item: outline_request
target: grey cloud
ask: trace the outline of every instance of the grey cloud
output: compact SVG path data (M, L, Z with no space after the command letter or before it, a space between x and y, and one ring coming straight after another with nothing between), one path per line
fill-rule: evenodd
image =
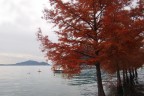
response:
M26 56L30 56L30 59L44 60L42 52L41 54L41 52L39 48L39 43L36 38L36 36L37 28L40 27L44 28L46 30L45 32L51 28L51 25L45 25L44 21L40 18L42 14L41 9L39 3L42 0L4 0L0 2L2 6L2 7L0 5L0 8L3 8L3 10L1 12L5 14L0 14L0 58L3 58L3 60L4 61L0 60L0 64L2 62L15 62L28 59ZM56 36L51 33L50 32L51 36L50 36L53 40L57 39L54 37ZM18 54L25 57L22 58L18 57L17 54ZM8 54L11 56L9 56L3 55L5 54ZM11 55L10 55L11 53L13 54ZM43 59L40 59L42 57ZM1 53L5 53L3 54ZM39 57L40 57L39 59L38 58ZM27 55L24 55L25 54Z

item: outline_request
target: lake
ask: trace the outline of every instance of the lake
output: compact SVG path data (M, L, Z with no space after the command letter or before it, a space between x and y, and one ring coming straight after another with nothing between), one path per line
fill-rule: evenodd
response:
M63 78L62 74L54 74L51 70L51 66L0 66L0 96L96 96L97 92L97 87L95 77L93 73L96 71L90 72L92 71L82 72L84 73L80 75L82 76L76 76L72 79L67 79ZM41 70L41 72L38 72L38 70ZM85 74L86 72L87 74L87 75Z

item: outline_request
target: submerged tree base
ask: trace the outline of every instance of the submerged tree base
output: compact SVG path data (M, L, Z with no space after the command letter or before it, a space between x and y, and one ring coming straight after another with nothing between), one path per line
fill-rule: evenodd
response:
M117 94L117 90L115 89L118 89L114 86L111 86L109 92L107 96L144 96L144 82L140 82L142 83L136 83L132 85L130 84L125 84L125 86L123 86L123 90L124 94L123 95L119 95Z

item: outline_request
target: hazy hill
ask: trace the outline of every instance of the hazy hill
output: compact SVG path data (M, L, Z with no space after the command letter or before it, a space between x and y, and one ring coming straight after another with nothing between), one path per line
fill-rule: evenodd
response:
M31 60L27 60L29 61L20 62L15 64L0 64L0 66L31 66L44 65L51 65L45 62L39 62Z

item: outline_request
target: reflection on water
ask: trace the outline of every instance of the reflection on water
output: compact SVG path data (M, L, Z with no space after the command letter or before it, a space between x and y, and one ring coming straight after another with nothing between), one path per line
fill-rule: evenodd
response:
M79 92L77 87L72 87L67 85L66 83L67 81L61 78L55 77L48 66L10 66L2 66L4 67L0 67L0 96L80 96L80 92ZM40 68L41 72L37 72ZM73 94L75 95L72 95Z
M80 75L81 76L74 76L74 78L72 79L64 79L62 75L63 74L53 74L50 67L48 66L0 66L0 96L96 96L96 92L97 88L94 75L93 74L94 71L90 72L89 71L87 72L83 71ZM41 70L41 72L38 72L38 70Z
M96 76L96 70L94 69L85 69L87 70L82 70L82 72L78 75L76 75L67 83L71 86L79 86L80 91L82 96L97 96L97 91Z
M0 96L97 96L97 87L95 75L96 72L95 69L86 70L82 70L82 73L78 75L75 75L74 78L70 79L64 79L62 74L55 74L51 71L51 67L49 66L0 66ZM104 73L102 76L106 82L106 78L108 79ZM143 81L143 75L139 75L141 79L139 80ZM37 72L40 70L41 70L41 72Z
M96 83L96 79L97 81L96 76L96 69L94 68L90 68L92 69L86 69L82 70L80 74L73 76L73 78L67 83L74 86L75 85L91 84ZM106 72L102 71L102 78L104 81L104 82L108 81L110 75L106 74Z
M88 84L92 84L96 82L96 76L95 78L96 73L95 75L96 72L95 69L88 69L86 70L82 70L82 71L79 75L75 75L68 83L71 85L79 85Z
M82 70L82 71L79 75L75 75L73 78L69 79L64 78L63 76L64 75L59 73L55 74L51 71L51 67L49 66L0 66L0 96L97 96L97 89L96 76L96 72L95 68ZM105 82L102 83L105 84L108 75L105 74L105 72L102 72L102 77ZM105 86L104 87L104 89L108 89ZM40 70L42 72L37 72Z
M81 94L76 96L97 96L97 88L96 79L95 74L96 76L96 72L95 68L93 69L89 69L81 70L83 71L79 74L72 77L74 78L69 79L64 79L66 80L67 80L67 84L66 82L67 85L73 87L71 86L78 88L78 90L80 93ZM60 73L54 73L55 76L59 78L63 78L63 80L65 77L66 76Z

